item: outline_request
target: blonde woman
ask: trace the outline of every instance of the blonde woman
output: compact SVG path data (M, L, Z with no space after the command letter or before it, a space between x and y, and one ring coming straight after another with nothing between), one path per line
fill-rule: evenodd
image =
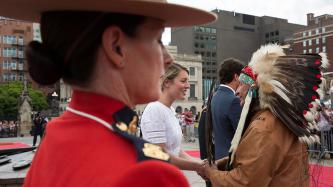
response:
M164 148L171 156L171 163L179 168L183 170L190 170L200 172L201 166L201 162L193 159L185 152L181 148L182 132L174 109L172 105L175 100L181 100L185 98L186 92L189 88L188 78L189 74L188 70L184 67L178 64L174 63L167 69L165 74L162 79L162 94L158 101L149 103L145 109L142 116L141 125L143 138L155 144L157 144Z

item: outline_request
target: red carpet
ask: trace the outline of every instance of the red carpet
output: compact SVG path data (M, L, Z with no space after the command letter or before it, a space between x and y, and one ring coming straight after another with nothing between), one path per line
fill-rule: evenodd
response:
M1 143L0 141L0 150L10 149L25 148L31 147L30 145L20 142L5 142Z
M311 178L310 179L311 183L311 187L333 187L333 167L322 166L320 165L311 164L310 167L310 174ZM191 156L196 158L200 158L200 152L195 150L188 150L184 152L188 153Z

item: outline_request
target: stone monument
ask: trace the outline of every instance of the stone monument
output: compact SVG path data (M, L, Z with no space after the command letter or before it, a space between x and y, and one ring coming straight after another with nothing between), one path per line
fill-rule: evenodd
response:
M32 111L31 102L31 98L29 97L27 81L25 77L24 82L24 88L21 95L18 116L20 126L19 127L19 133L17 134L25 136L30 135L30 131L32 128L32 121L31 117Z

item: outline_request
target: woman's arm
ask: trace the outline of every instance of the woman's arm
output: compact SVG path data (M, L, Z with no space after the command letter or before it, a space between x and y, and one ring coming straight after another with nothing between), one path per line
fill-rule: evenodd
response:
M182 170L188 170L192 171L201 172L202 167L203 163L201 160L194 160L192 157L182 150L181 149L179 156L168 153L170 154L170 163ZM162 149L166 151L167 153L166 147L164 143L160 144L156 144L162 147Z

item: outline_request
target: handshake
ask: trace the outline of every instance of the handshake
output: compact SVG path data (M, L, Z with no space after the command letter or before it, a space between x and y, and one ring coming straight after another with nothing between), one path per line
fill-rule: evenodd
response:
M229 157L225 157L221 159L216 161L215 162L214 164L210 165L207 159L201 161L200 164L200 165L196 171L198 175L202 177L204 180L209 181L211 180L211 178L218 170L223 171L224 171L228 162Z

